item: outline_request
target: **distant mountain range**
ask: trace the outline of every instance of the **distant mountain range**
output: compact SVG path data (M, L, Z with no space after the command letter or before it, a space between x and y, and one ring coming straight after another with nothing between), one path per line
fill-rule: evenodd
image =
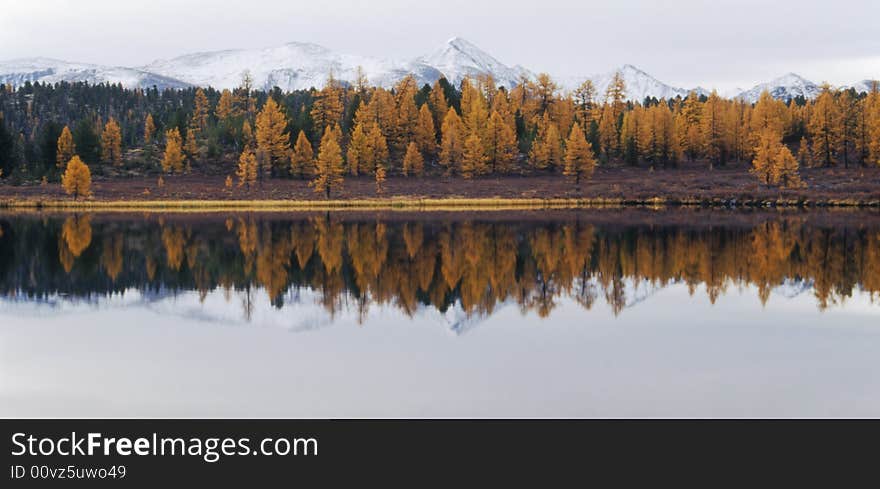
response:
M316 44L295 42L272 48L228 50L189 54L167 60L159 60L142 67L119 67L69 62L46 58L28 58L0 62L0 83L22 84L27 81L53 83L61 81L99 83L119 83L130 88L138 87L179 88L191 86L210 86L220 89L237 87L245 70L250 71L257 88L270 89L275 86L287 91L322 87L329 74L344 82L355 83L359 66L370 83L388 88L408 74L412 73L420 84L432 83L443 75L457 87L466 76L490 73L499 85L509 87L516 85L524 77L534 79L534 73L519 65L507 66L463 38L452 38L432 53L409 60L402 61L337 53ZM700 94L709 94L704 88L684 89L663 83L637 67L628 64L607 73L587 77L558 79L565 90L572 90L587 78L592 79L599 97L603 95L615 72L620 72L626 82L628 99L640 101L647 97L665 98L684 97L692 90ZM799 96L814 98L821 90L818 84L791 73L746 90L724 94L754 103L763 90L768 90L773 97L786 100ZM869 79L851 85L858 91L869 91L872 83Z

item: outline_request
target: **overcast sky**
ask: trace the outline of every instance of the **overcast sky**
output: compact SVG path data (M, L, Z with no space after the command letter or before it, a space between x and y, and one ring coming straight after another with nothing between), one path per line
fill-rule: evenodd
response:
M685 87L745 88L791 71L813 80L845 85L865 78L880 78L880 1L876 0L737 0L672 0L664 2L633 0L578 1L574 0L430 0L421 2L408 0L333 0L321 1L257 0L153 0L138 2L115 0L0 0L0 60L41 55L72 61L133 66L194 51L266 47L293 41L313 42L341 52L382 57L411 58L431 51L454 35L467 39L505 63L567 77L605 72L625 63L634 64L668 84Z

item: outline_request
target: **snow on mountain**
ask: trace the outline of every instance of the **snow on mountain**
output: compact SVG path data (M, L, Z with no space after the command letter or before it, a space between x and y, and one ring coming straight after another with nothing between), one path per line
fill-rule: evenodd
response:
M140 87L179 88L190 86L210 86L220 89L238 87L245 71L250 71L256 88L268 90L276 86L286 91L323 87L329 73L342 82L355 83L360 66L369 83L389 88L411 72L419 84L432 83L443 75L455 86L459 86L464 77L491 74L499 86L513 87L524 77L534 80L534 73L518 65L508 66L464 39L455 36L430 54L410 60L398 60L338 53L316 44L296 42L263 49L240 49L189 54L166 60L157 60L144 67L132 68L69 62L46 58L30 58L0 62L0 83L19 85L27 81L53 83L61 81L99 83L119 83L130 88ZM628 100L641 101L648 97L663 99L687 96L690 90L665 84L637 67L627 64L616 70L590 77L596 89L597 100L601 101L614 74L619 71L624 78ZM769 82L759 84L750 89L721 94L755 102L765 89L775 98L786 100L799 96L815 98L821 90L816 84L792 72ZM587 78L557 78L563 90L574 90ZM870 91L872 81L864 80L852 86L859 92ZM695 91L701 95L708 95L710 91L697 87Z
M768 82L759 84L748 90L737 95L736 98L740 98L752 103L756 102L764 90L768 91L773 98L776 99L787 101L798 96L802 96L807 99L812 99L818 96L821 91L820 87L814 83L794 73L789 73Z
M167 60L155 61L141 69L179 79L196 86L211 86L219 89L236 87L241 84L242 74L247 70L251 72L256 88L269 89L276 86L285 91L323 87L330 73L338 80L354 84L357 78L357 68L361 67L369 82L388 88L411 72L415 75L420 84L433 82L440 76L436 69L419 63L411 62L400 62L378 58L341 54L315 44L293 42L281 46L263 49L217 51L191 54Z
M466 76L474 77L481 74L491 74L497 85L510 88L518 84L521 77L533 78L532 73L520 66L508 67L484 51L480 49L465 39L454 37L431 54L419 58L414 62L434 67L445 76L450 83L457 87Z
M878 84L878 87L880 87L880 81L876 80L870 80L866 79L858 82L850 87L854 88L857 93L869 93L872 91L874 84Z
M0 62L0 83L20 85L28 81L32 82L55 83L63 81L72 82L87 82L91 84L98 84L102 83L119 84L130 88L155 86L160 89L171 88L185 88L187 84L178 80L137 69L122 67L114 67L80 63L73 63L47 58L26 58Z
M619 72L623 77L626 87L626 96L628 100L641 102L647 97L654 97L658 99L671 99L677 96L686 97L691 90L674 87L664 83L638 68L628 63L618 69L585 78L572 78L564 79L561 84L566 90L574 90L586 79L590 79L595 87L597 100L601 102L604 100L605 93L615 74ZM703 88L696 89L698 94L709 94Z

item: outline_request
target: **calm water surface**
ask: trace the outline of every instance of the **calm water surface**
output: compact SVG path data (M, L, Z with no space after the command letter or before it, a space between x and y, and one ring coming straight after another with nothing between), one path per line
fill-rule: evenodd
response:
M225 214L194 215L0 214L0 416L303 416L307 417L428 416L880 416L880 214L867 212L628 211L581 212Z

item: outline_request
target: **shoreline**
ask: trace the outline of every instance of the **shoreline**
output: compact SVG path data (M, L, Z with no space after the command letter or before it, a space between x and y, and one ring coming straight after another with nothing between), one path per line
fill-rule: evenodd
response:
M690 198L658 197L642 199L602 198L436 198L388 197L390 198L310 200L277 199L257 200L219 200L197 199L145 200L65 200L32 198L0 200L0 209L130 211L161 211L165 210L206 212L240 210L277 211L313 210L397 210L417 211L445 210L449 211L496 210L614 209L625 208L715 208L738 209L779 208L880 208L880 200L848 199L828 199L812 200L804 198L755 199Z

